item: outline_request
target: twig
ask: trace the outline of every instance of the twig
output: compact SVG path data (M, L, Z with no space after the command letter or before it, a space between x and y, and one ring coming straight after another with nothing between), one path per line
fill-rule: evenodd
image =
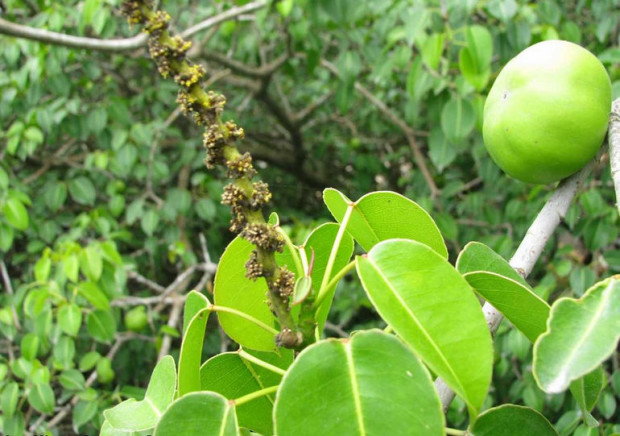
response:
M376 97L366 88L358 82L355 82L355 89L374 105L393 123L402 130L414 155L414 158L425 179L430 191L431 198L435 198L439 195L440 191L436 185L430 172L426 164L425 158L420 149L415 138L415 131L383 102ZM339 76L338 70L333 64L322 58L321 65L337 76Z
M176 328L177 325L181 316L182 310L184 303L184 298L177 298L173 304L168 321L167 326L171 328ZM162 340L161 346L158 355L158 361L160 360L169 353L170 347L172 342L172 338L169 334L165 334Z
M4 260L0 260L0 271L7 293L11 296L15 295L10 281L10 279ZM21 325L15 307L11 302L11 311L13 319L14 324L18 331L22 330L21 329Z
M163 293L166 288L150 280L138 273L134 271L127 271L127 276L131 279L159 293Z
M566 214L571 203L584 179L591 171L594 162L590 162L582 170L561 182L538 214L509 263L525 279L531 272L542 252L549 238ZM486 301L482 309L491 334L495 333L503 317L501 313ZM434 383L445 412L454 398L455 394L445 383L442 379L438 378Z
M608 140L609 144L611 171L612 178L614 185L616 197L616 207L620 213L620 98L612 102L612 111L610 116L609 131L609 136Z
M110 39L103 39L75 36L31 27L14 23L0 18L0 34L33 40L50 44L82 49L110 52L119 52L137 49L146 45L148 36L142 33L130 38ZM242 6L232 8L222 13L204 20L180 33L184 38L188 38L204 30L243 14L252 12L262 8L268 4L268 0L258 0Z

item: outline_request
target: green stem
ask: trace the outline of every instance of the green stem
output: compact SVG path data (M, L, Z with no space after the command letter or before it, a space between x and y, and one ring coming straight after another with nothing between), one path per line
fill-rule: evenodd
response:
M349 203L337 234L328 260L323 278L315 303L315 307L318 307L318 303L324 299L329 289L326 285L330 282L330 278L332 271L339 249L343 237L353 211L355 207L355 203Z
M304 275L306 270L306 269L302 263L302 259L300 259L301 253L298 247L292 243L291 239L281 227L277 226L276 228L279 234L284 238L285 244L289 249L293 258L294 263L298 273Z
M240 357L266 369L270 371L283 376L287 372L283 369L270 364L248 353L241 348L237 352Z
M251 316L247 314L232 308L214 305L210 305L208 309L215 312L219 312L230 313L236 315L251 322L269 332L276 335L280 332L274 328Z
M350 271L355 267L357 261L353 260L350 262L333 276L331 280L326 284L326 289L330 289L331 287L335 285ZM328 293L323 293L323 296L319 295L315 303L315 307L319 307L322 302Z
M465 431L456 429L448 428L446 426L445 431L445 432L447 435L451 435L458 436L465 435Z
M240 397L234 400L233 401L236 406L238 406L253 400L272 393L276 392L279 386L280 385L275 385L277 386L268 387Z

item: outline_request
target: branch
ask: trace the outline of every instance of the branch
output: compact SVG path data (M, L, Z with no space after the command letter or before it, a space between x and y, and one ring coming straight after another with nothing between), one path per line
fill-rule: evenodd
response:
M611 172L615 190L616 198L616 207L620 213L620 98L612 102L612 111L610 116L609 131L609 135L608 139L610 156Z
M577 173L562 181L545 204L531 225L514 255L509 263L519 274L525 278L529 275L541 254L547 242L566 214L571 203L584 179L592 170L594 160ZM486 301L482 309L490 331L492 335L495 333L503 317L500 312ZM434 382L445 413L456 394L439 378Z
M358 82L355 82L355 89L359 92L382 112L393 123L402 130L413 152L415 161L422 172L430 191L431 198L436 198L440 192L433 179L427 166L423 155L417 143L414 130L403 120L380 100L373 95L370 91ZM333 64L322 58L321 65L337 76L339 76L339 72Z
M11 296L14 294L10 279L4 260L0 260L0 273L2 277L5 287L7 293ZM21 330L21 327L18 315L14 305L11 301L11 310L14 324L18 331Z
M113 39L104 39L75 36L31 27L14 23L0 18L0 34L38 41L44 43L74 48L108 52L119 52L133 50L145 46L148 38L147 34L139 34L131 38ZM180 35L184 38L188 38L204 30L245 13L252 12L267 6L268 0L258 0L242 6L232 8L222 13L207 19L187 29Z

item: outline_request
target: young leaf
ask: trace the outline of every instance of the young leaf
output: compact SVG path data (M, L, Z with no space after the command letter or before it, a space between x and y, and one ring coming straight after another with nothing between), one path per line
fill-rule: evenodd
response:
M182 332L185 334L187 327L189 323L192 319L199 311L208 307L210 303L206 296L195 290L189 292L185 301L183 315L184 316L183 323L183 328Z
M583 414L586 424L591 427L596 427L600 424L590 413L596 404L603 389L607 383L607 380L602 366L598 366L595 370L584 376L574 381L570 385L570 391L577 402Z
M178 399L171 404L160 419L152 436L195 435L238 436L239 432L235 410L235 406L222 396L212 392L194 392Z
M409 240L390 240L379 243L369 252L367 257L357 257L357 271L367 295L381 316L404 341L408 343L427 365L437 374L467 403L471 416L474 420L485 399L491 379L493 353L491 337L479 303L466 281L444 258L424 244Z
M208 307L197 312L189 323L183 337L179 359L178 378L178 385L179 397L188 393L200 390L200 368L202 356L202 352L206 325L210 311Z
M550 309L548 304L527 287L516 281L494 273L481 271L464 274L464 277L474 290L499 311L518 329L527 336L533 344L539 336L545 332Z
M206 361L200 369L201 385L202 390L212 391L220 394L230 400L235 399L267 387L274 386L280 383L282 376L276 373L243 358L236 352L220 354ZM269 435L273 434L272 412L275 396L271 393L236 407L236 413L240 426L248 428L261 434ZM280 349L280 355L269 352L251 352L259 359L284 371L288 368L293 361L293 350Z
M26 209L20 200L16 198L9 198L5 203L3 208L3 212L6 219L9 224L14 228L18 230L27 230L29 223L29 217L28 213Z
M364 250L368 251L376 244L387 239L400 238L415 240L425 244L447 259L448 255L444 240L434 221L426 211L414 202L399 194L385 191L387 192L375 192L362 196L355 204L355 208L351 216L347 230ZM324 201L333 216L338 222L342 222L348 205L351 201L337 190L330 188L323 192Z
M59 309L57 317L59 326L62 331L71 336L76 336L81 326L82 320L82 314L80 309L77 305L73 304L66 304Z
M516 281L529 288L529 284L512 268L506 260L489 247L479 242L474 241L468 243L459 254L455 267L462 275L470 272L483 271L492 272Z
M520 406L510 404L506 404L501 406L489 409L480 415L470 431L472 436L521 436L525 435L548 436L557 436L558 433L545 417L537 411L528 407Z
M112 429L124 431L141 431L153 428L157 423L174 398L176 385L176 373L174 359L170 356L165 356L155 367L151 376L144 400L138 401L131 399L125 401L110 409L104 411L104 416L109 425Z
M345 435L399 435L404 434L443 435L444 419L440 403L428 372L409 349L397 338L376 330L357 333L348 340L325 340L312 345L301 352L284 377L277 394L274 415L276 434L301 436L308 435L336 436Z
M538 339L534 347L533 372L540 387L547 393L556 393L565 390L572 381L592 371L613 352L620 337L620 282L618 275L597 284L588 290L584 296L578 300L567 298L561 298L552 305L547 332Z
M275 326L275 319L266 302L267 285L263 277L254 281L245 277L245 264L249 258L253 248L252 244L237 236L229 245L224 252L220 260L214 282L214 299L216 305L235 309L252 317L271 327ZM234 314L226 313L218 313L218 317L225 332L235 341L246 348L264 351L271 351L275 349L275 343L273 334L251 322Z
M89 314L86 321L88 333L97 341L102 342L109 342L113 340L117 329L115 320L111 313L103 310L97 309Z

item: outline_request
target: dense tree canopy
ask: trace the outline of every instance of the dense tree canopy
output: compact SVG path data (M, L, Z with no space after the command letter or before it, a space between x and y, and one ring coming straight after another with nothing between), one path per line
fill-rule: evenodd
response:
M0 351L1 428L8 434L78 431L91 434L102 425L102 411L125 397L141 396L157 356L178 353L184 297L191 288L210 293L217 261L234 235L228 231L230 211L219 202L226 179L224 172L205 169L202 133L177 107L177 85L160 77L149 56L145 38L120 15L120 0L4 0L0 20L0 219ZM614 99L620 97L620 13L614 0L483 0L356 0L200 1L159 2L172 15L172 29L193 42L187 56L207 69L207 85L228 97L223 119L234 119L246 132L240 149L250 152L263 179L269 183L274 198L270 204L294 243L302 243L313 224L331 219L322 202L322 190L333 186L354 200L373 190L394 190L417 202L431 214L445 237L451 261L469 240L482 241L504 257L510 257L555 186L529 186L503 175L487 154L480 134L485 97L502 66L521 50L540 40L561 39L575 42L595 53L610 73ZM600 279L620 272L619 224L607 153L603 151L529 279L538 295L551 302L562 296L578 296ZM487 399L487 406L509 400L544 412L561 434L570 434L578 423L578 409L568 394L546 395L537 386L530 372L531 346L522 334L503 323L496 337L494 386ZM381 325L358 281L346 279L341 284L324 333L338 337L363 326ZM605 423L618 422L616 403L620 388L617 353L607 368L611 381L593 415ZM236 348L211 321L204 356ZM446 418L453 428L465 425L465 403L455 400Z

